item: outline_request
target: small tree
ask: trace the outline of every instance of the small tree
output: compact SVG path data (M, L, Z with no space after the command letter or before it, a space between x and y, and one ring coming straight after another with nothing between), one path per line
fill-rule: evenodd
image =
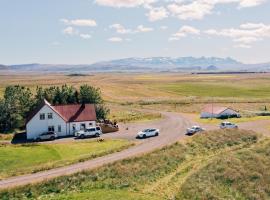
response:
M97 119L106 119L110 112L110 110L102 104L99 104L95 106Z
M101 89L97 88L87 85L82 85L80 88L79 95L79 99L80 103L86 103L97 104L101 104L103 103L103 99L102 99L100 90Z

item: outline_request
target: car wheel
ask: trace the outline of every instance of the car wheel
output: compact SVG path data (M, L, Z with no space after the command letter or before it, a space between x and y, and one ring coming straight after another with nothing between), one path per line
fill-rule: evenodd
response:
M146 138L146 135L144 133L143 138Z
M158 136L160 134L157 132L156 131L155 136Z
M80 139L84 139L85 137L85 135L83 134L79 136Z
M100 137L100 135L101 134L97 133L96 132L95 137Z
M49 138L51 139L49 140L55 140L55 137L53 136Z

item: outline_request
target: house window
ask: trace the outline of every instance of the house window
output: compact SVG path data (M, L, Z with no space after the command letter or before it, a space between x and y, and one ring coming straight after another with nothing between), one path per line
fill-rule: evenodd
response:
M40 115L40 120L45 120L45 115L46 114L42 113Z
M48 113L48 119L53 119L53 113Z
M80 130L85 130L86 126L83 122L81 125L80 123Z
M89 123L89 126L93 126L93 123Z
M61 132L61 125L58 125L58 132Z
M73 132L76 131L76 124L73 124L72 127Z
M54 131L54 126L48 126L48 131L50 132L54 132L55 130Z

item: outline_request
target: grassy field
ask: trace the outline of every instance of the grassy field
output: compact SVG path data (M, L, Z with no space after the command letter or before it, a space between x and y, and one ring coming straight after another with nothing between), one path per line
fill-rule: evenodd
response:
M59 74L57 75L34 75L29 81L29 75L0 75L0 96L6 86L11 85L18 84L27 86L32 88L34 92L37 85L42 86L61 85L66 84L78 87L83 84L89 84L101 88L103 97L108 104L113 106L118 105L124 105L125 112L131 112L135 108L149 108L178 111L181 112L199 112L204 105L210 102L231 107L238 110L242 109L256 111L260 110L266 106L270 110L270 79L268 74L253 74L231 75L203 75L181 74L158 73L156 74L122 74L120 77L119 74L97 74L90 76L68 76ZM120 120L122 120L121 116L115 114Z
M237 130L230 131L214 131L192 137L186 140L164 148L143 156L124 160L105 166L95 170L82 172L71 176L61 177L44 183L7 190L0 193L1 199L115 199L147 199L152 200L175 199L266 199L270 199L270 173L269 169L270 161L269 152L270 141L252 132Z
M130 142L123 140L105 140L104 142L92 141L69 142L53 144L30 144L16 145L6 144L0 145L0 179L5 177L18 175L20 174L31 173L47 169L49 169L73 163L82 161L118 151L122 150L130 146L132 144Z
M110 109L110 113L109 117L112 121L123 122L123 123L143 121L149 121L161 119L162 117L160 113L156 113L144 111L140 111L142 110L132 108L132 107L129 109L128 110L126 106L112 106L111 104Z

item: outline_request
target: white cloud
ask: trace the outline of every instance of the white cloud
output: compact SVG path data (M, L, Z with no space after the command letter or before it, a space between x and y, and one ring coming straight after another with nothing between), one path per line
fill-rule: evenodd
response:
M61 19L60 21L67 25L87 27L93 27L97 26L97 24L95 20L91 19L77 19L71 20L65 19Z
M153 28L149 27L145 27L142 25L140 25L136 28L138 29L134 32L150 32L154 30Z
M114 24L110 26L110 28L115 29L117 33L124 34L132 33L132 30L131 29L127 29L123 26L120 24Z
M267 0L197 0L193 1L175 1L175 3L172 3L167 6L172 15L177 17L182 20L192 20L196 19L198 20L202 19L207 15L213 14L213 10L217 4L230 4L232 3L237 4L239 8L252 7L257 6L262 4Z
M239 28L233 28L218 30L213 29L207 30L204 32L209 35L213 35L230 38L238 45L235 46L241 47L250 48L252 43L262 40L266 38L270 38L270 25L266 25L261 23L247 23L240 25Z
M127 8L140 6L145 5L151 4L152 3L156 1L157 0L96 0L95 2L100 5L105 6L121 8L122 7L127 7Z
M89 34L80 34L79 36L84 39L90 39L92 36Z
M183 20L194 19L201 19L206 15L210 14L212 9L214 8L214 5L210 3L202 1L195 1L189 4L172 4L168 5L168 8L172 15L178 17L178 18Z
M237 44L233 46L236 48L243 48L250 49L251 47L251 45L241 44Z
M62 30L63 34L68 35L77 35L78 33L79 32L72 27L70 26L68 27L66 27L63 31Z
M242 8L247 7L252 7L257 6L265 2L267 0L241 0L239 3L239 7L244 7Z
M189 35L200 35L200 30L197 29L193 27L189 26L182 26L178 31L178 32L173 34L169 39L169 41L173 41L178 40L182 37L185 37Z
M108 39L108 41L113 42L121 42L124 40L122 38L118 37L112 37Z
M136 30L135 28L134 30L125 28L123 25L119 24L113 24L109 27L112 29L115 29L117 33L122 34L134 34L142 32L150 32L154 30L154 29L150 27L146 27L142 25L137 26Z
M163 30L167 30L169 28L166 26L160 26L160 29Z
M145 14L148 16L149 21L156 21L161 20L168 17L168 13L169 14L167 10L163 7L159 7L155 8L151 7L150 6L149 13Z

